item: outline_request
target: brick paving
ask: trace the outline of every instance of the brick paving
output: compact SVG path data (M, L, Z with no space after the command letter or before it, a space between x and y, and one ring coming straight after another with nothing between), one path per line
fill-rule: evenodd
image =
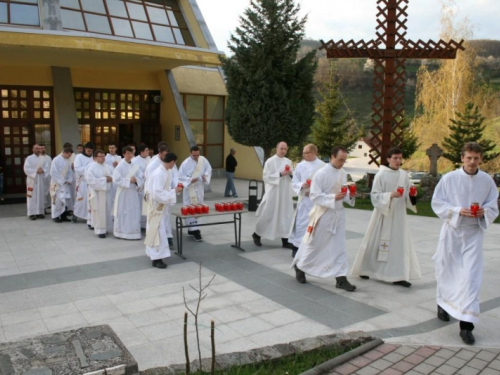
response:
M333 375L373 375L377 374L388 375L399 375L403 374L414 375L450 375L454 374L465 375L500 375L500 348L454 347L424 346L390 344L386 343L366 353L342 364L332 369L328 374Z

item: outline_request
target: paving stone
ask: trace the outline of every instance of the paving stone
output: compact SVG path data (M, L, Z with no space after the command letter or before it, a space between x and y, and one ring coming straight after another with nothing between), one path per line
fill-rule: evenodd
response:
M458 358L455 356L446 361L445 364L456 368L460 368L464 366L467 362L466 360L459 358Z
M488 362L478 359L475 358L470 361L469 361L467 365L474 368L481 370L485 368L488 364Z
M400 375L403 373L392 368L388 368L386 369L379 374L382 375ZM406 373L411 375L412 370L411 372ZM417 373L413 375L420 375Z
M394 345L385 343L375 348L376 350L381 352L385 354L387 354L394 351L395 350L400 346L398 345Z
M378 369L368 366L357 371L356 374L363 375L375 375L380 373L380 369L379 371Z
M371 350L363 355L364 357L369 359L373 361L374 361L384 356L384 354L380 352L375 350Z
M388 361L381 358L371 363L370 366L371 366L380 370L384 370L387 368L388 368L393 365L393 363Z
M359 356L348 362L349 363L359 368L365 367L371 363L372 363L372 360L362 356Z
M426 363L421 363L415 367L414 368L413 370L425 375L432 373L436 368L436 367Z
M483 360L487 362L490 362L494 360L497 356L496 354L483 350L481 350L475 357L475 358Z
M359 368L348 363L344 364L342 364L342 365L335 368L334 367L334 371L342 375L349 375L357 371Z
M451 375L457 372L457 368L444 364L443 365L439 367L434 371L440 374L447 375Z
M382 358L393 363L399 362L405 358L405 356L401 354L395 352L391 352Z
M433 355L437 350L429 347L428 346L424 346L422 347L413 353L414 354L427 358Z
M422 374L414 370L410 370L410 371L405 373L405 375L420 375Z
M416 351L415 349L404 345L395 350L396 351L394 352L402 355L407 356L411 354Z
M406 361L415 365L419 364L425 360L427 358L425 358L414 353L403 359Z
M444 348L435 353L434 355L438 357L445 358L443 359L448 359L454 356L455 352L451 350Z
M500 354L500 349L496 348L484 348L484 350L494 353L498 355Z
M488 366L490 368L492 368L496 370L500 370L500 360L495 360L491 362Z
M402 361L401 361L390 367L403 373L405 373L411 370L415 365L408 362Z
M465 366L458 370L457 374L464 375L475 375L479 374L480 370L474 368L469 366Z
M494 369L488 368L486 368L479 374L484 375L500 375L500 371Z
M477 354L475 353L465 349L461 349L454 357L455 357L468 361L472 359Z

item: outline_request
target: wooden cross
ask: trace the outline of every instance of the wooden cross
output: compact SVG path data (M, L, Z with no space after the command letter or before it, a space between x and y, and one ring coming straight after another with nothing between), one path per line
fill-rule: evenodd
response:
M325 44L321 39L321 49L326 49L328 58L369 58L374 60L374 88L372 110L373 108L370 147L370 164L374 162L380 166L379 158L385 160L385 156L390 148L401 144L403 138L405 71L405 59L455 59L458 50L464 50L462 39L458 44L451 39L448 43L440 39L437 43L431 40L427 42L420 40L416 43L411 40L405 39L406 33L407 12L409 0L377 0L377 7L378 11L376 32L377 38L366 43L362 40L356 43L352 40L335 42L331 40Z

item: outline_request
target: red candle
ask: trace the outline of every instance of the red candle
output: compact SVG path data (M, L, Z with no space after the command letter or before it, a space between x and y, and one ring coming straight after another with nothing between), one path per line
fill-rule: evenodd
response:
M416 186L412 185L411 187L410 185L410 190L409 192L410 196L414 196L413 197L417 195L417 190Z
M239 210L243 210L244 208L243 202L237 202L237 209Z
M404 193L404 188L402 186L398 186L397 189L397 191L402 197Z
M225 202L224 207L224 211L231 211L232 207L231 209L231 203L229 202Z
M475 202L473 202L470 207L471 213L474 215L472 216L477 216L477 213L479 209L480 208L479 203Z
M290 166L288 165L286 165L285 168L286 171L289 171L290 170Z
M208 214L209 212L209 207L208 205L204 205L202 206L203 212L204 214Z
M184 207L186 206L182 207L181 206L181 211L182 215L186 216L187 214L188 216L189 212L188 207Z
M346 185L342 185L341 190L342 193L347 193L348 189Z
M202 205L196 205L195 208L196 214L202 214L203 212L203 210Z
M306 182L309 186L310 188L311 184L311 179L307 179Z
M355 196L357 191L357 186L354 184L350 184L349 187L350 194L351 196Z
M189 206L188 207L188 212L191 216L192 215L196 214L196 210L195 206L191 205Z
M180 181L177 186L179 188L183 189L184 186L183 185Z

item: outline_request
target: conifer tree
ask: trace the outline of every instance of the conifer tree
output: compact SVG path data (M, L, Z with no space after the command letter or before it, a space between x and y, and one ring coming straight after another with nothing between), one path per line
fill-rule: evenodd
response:
M461 163L461 150L465 143L470 142L476 142L480 144L483 150L483 161L488 161L498 157L500 153L494 152L490 152L496 147L492 141L483 139L483 133L486 127L483 123L485 118L481 116L478 107L471 102L466 104L464 113L456 112L456 120L451 118L450 131L450 136L445 138L442 144L445 150L443 156L457 166Z
M403 151L403 155L405 159L410 159L413 154L418 150L421 145L412 125L411 120L405 117L403 121L403 126L402 124L403 132L403 141L397 146Z
M314 116L313 79L317 64L315 56L316 52L312 51L301 58L297 57L307 18L298 18L300 7L294 4L294 0L252 0L240 20L240 25L231 36L228 45L234 56L221 58L227 81L228 98L226 110L226 119L229 133L236 142L248 146L259 146L263 148L265 161L271 156L271 151L279 141L286 141L289 146L302 145L310 130Z

